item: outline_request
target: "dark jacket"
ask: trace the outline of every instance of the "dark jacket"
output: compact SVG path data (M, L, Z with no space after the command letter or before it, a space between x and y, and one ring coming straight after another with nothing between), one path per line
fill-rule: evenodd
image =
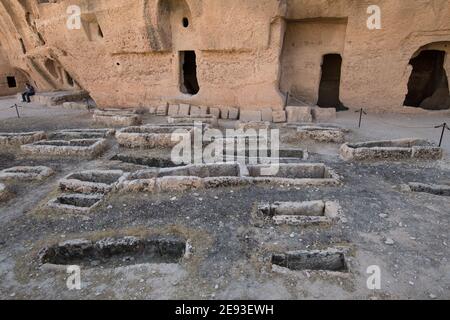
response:
M27 86L26 87L26 93L33 94L35 94L35 90L33 86L29 85Z

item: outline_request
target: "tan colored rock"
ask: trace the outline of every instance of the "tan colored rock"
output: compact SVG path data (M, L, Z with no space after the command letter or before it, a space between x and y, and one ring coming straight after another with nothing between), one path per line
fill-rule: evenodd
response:
M169 116L173 116L178 115L179 111L179 105L175 104L169 104L167 114Z
M147 107L148 113L151 115L155 115L157 110L157 107L151 106L149 107Z
M233 120L237 120L239 117L239 109L234 107L230 107L232 108L228 108L228 119Z
M286 114L286 112L284 111L274 111L272 114L272 118L274 123L283 123L287 121Z
M158 106L156 111L156 115L161 116L166 116L168 112L168 105L166 104L167 105L162 105Z
M190 113L191 116L204 116L208 114L208 108L203 106L191 106Z
M240 121L244 122L257 121L262 121L262 115L261 111L243 110L241 110L240 113Z
M3 202L9 199L10 195L10 193L4 184L0 183L0 202Z
M6 169L0 171L0 181L14 181L18 182L23 181L40 181L45 179L54 174L54 172L51 168L43 166L17 166L19 167L14 167Z
M311 107L306 107L288 106L286 108L287 122L290 123L311 123L313 120Z
M138 125L142 123L142 119L140 115L133 113L129 112L111 111L96 110L93 115L94 123L97 124L109 126L129 126Z
M47 135L43 131L39 131L38 132L34 132L12 133L1 133L0 131L0 146L18 146L26 144L29 144L37 141L46 139Z
M262 121L266 121L271 122L273 121L273 113L272 109L268 108L266 108L261 110L262 120Z
M70 109L83 110L87 110L88 108L88 104L79 102L65 102L62 104L63 108Z
M54 156L63 157L76 157L92 159L102 154L107 149L108 145L107 141L104 139L81 139L77 140L71 140L67 141L59 140L46 140L20 146L22 150L25 154L37 156L45 156L50 157Z
M238 130L243 130L245 131L250 129L259 130L268 130L270 127L270 122L266 121L245 121L247 122L242 121L238 121L236 124L235 128Z
M179 107L178 116L189 116L190 112L190 105L188 104L180 104Z
M336 114L336 109L334 108L324 108L314 107L316 108L312 108L312 112L313 120L316 122L331 122L335 120L336 120L337 115Z
M214 116L218 119L220 118L221 114L221 110L218 108L214 107L210 107L209 109L209 113Z
M222 107L218 108L220 109L220 119L225 119L225 120L229 118L229 108L227 107Z

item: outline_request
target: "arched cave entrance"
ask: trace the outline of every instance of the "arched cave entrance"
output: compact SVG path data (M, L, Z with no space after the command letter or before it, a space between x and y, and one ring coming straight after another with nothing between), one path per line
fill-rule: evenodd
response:
M408 84L408 91L403 105L414 107L418 107L430 110L442 110L450 108L450 100L448 78L444 66L446 55L446 51L436 50L425 50L420 52L417 56L412 58L409 62L413 69Z

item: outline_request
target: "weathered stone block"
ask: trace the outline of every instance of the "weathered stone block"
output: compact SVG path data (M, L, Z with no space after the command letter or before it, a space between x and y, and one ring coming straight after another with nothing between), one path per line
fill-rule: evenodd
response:
M168 107L168 116L173 116L178 115L179 111L179 105L174 104L170 104Z
M9 193L5 185L1 183L0 184L0 202L6 201L9 197Z
M22 145L21 150L27 154L49 156L76 157L80 157L92 159L102 154L107 148L108 144L106 139L80 139L78 140L71 140L67 141L63 140L47 140L36 142L32 144Z
M191 106L190 113L191 116L204 116L208 114L208 108L204 106Z
M210 107L209 109L209 113L214 116L218 119L220 118L221 114L221 110L219 108L215 107Z
M128 148L158 148L156 147L167 148L172 147L176 145L180 142L181 138L174 141L172 141L172 136L175 131L179 129L185 129L188 135L192 135L194 130L193 126L180 127L180 126L167 127L159 126L143 126L139 127L131 127L125 128L116 132L116 139L120 146ZM170 120L173 117L169 117Z
M225 107L221 107L219 108L220 110L220 118L223 119L228 119L229 115L229 108Z
M156 115L161 116L166 116L168 111L168 105L166 104L167 105L162 105L157 107L156 114Z
M346 161L361 161L365 160L386 161L392 161L412 159L427 160L438 160L442 158L442 149L435 146L431 143L425 140L417 139L400 139L398 140L375 141L360 143L347 143L341 146L340 153L342 159Z
M99 194L105 194L115 189L116 185L120 182L124 174L124 172L120 170L90 170L70 174L59 181L59 186L61 191L88 194L92 193Z
M241 110L240 115L240 120L245 122L254 121L262 121L262 113L261 111L247 110Z
M49 106L61 105L65 102L76 101L81 101L85 99L89 98L89 94L85 91L79 90L81 91L74 91L66 90L68 91L63 91L41 92L38 93L34 96L30 98L33 102Z
M50 168L43 166L17 166L19 167L14 167L6 169L0 171L0 180L5 181L33 181L35 180L39 181L43 180L52 175L53 175L54 171Z
M252 129L257 130L268 130L270 127L270 122L264 121L249 121L245 122L243 121L238 121L236 124L235 128L238 130L244 130L244 131Z
M142 120L141 116L132 112L126 111L117 110L113 111L98 110L94 112L93 120L94 118L94 123L98 124L102 124L108 126L128 126L141 124Z
M57 212L61 212L67 214L85 214L89 213L97 207L100 203L104 196L95 194L91 195L83 194L65 194L53 199L47 203L47 208Z
M239 109L234 107L230 107L232 108L228 108L228 119L233 120L237 120L239 117Z
M181 116L188 116L190 112L190 105L188 104L180 104L179 107L178 115Z
M287 122L290 123L295 123L299 122L304 123L311 123L313 120L311 107L303 106L305 107L290 106L286 107Z
M46 135L44 131L39 131L38 132L34 132L12 133L0 133L0 146L18 146L31 143L45 139L46 139Z
M88 109L88 105L86 103L76 102L65 102L62 104L63 108L68 109L82 110L86 110Z
M313 120L317 122L327 122L336 120L337 114L336 116L337 113L335 108L327 108L314 107L312 110Z
M273 113L272 111L272 116L274 124L275 123L282 123L286 122L287 118L286 117L286 112L284 111L274 111Z
M150 115L155 115L157 110L157 107L151 106L146 108L148 109L147 110Z
M266 108L261 110L262 120L263 121L265 121L272 122L273 118L272 113L272 109L268 108Z

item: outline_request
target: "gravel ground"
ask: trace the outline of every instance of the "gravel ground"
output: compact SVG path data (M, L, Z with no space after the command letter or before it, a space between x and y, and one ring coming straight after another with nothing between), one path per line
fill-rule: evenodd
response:
M400 184L415 181L448 183L450 179L450 165L447 154L444 160L436 162L374 163L344 163L337 155L339 145L304 144L312 154L308 162L322 162L343 176L343 185L335 187L294 188L290 186L221 188L215 190L157 194L144 193L108 195L98 209L86 216L70 216L47 212L43 204L57 194L57 182L63 176L81 169L125 168L132 171L143 167L108 161L115 153L124 152L154 156L168 155L168 150L126 151L114 146L98 160L32 158L23 156L18 149L0 150L0 169L21 165L45 165L54 169L56 174L43 182L8 185L16 196L0 206L0 299L281 299L450 299L449 234L450 198L400 191ZM39 250L49 244L71 239L84 238L96 239L109 236L150 234L181 235L193 246L192 254L177 264L152 264L105 268L98 266L81 269L82 290L69 291L66 286L67 270L50 270L40 267L37 260ZM321 200L339 201L346 221L326 226L299 227L266 225L257 227L251 215L255 205L260 202ZM325 249L331 247L345 248L349 273L291 271L270 266L271 253L298 250ZM36 106L35 112L20 119L7 118L0 110L0 131L22 131L93 127L88 112L49 108L53 111L50 117L47 108ZM348 112L340 115L337 122L353 130L348 139L352 141L418 136L417 129L403 128L389 131L368 118L365 124L366 131L354 129L355 113ZM367 287L367 268L373 265L381 267L382 290L371 291ZM388 121L412 124L420 122L424 115L398 115ZM434 123L440 116L427 116L426 123ZM147 117L146 122L158 122L164 119ZM370 117L383 120L386 115L370 115ZM450 135L445 146L448 153ZM1 99L0 106L8 103Z

